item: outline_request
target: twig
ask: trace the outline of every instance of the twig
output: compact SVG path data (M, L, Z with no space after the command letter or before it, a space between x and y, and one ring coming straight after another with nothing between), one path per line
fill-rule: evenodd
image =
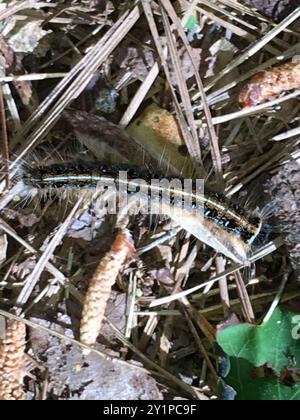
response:
M55 78L61 78L65 77L68 73L33 73L31 74L22 75L6 76L0 77L0 83L16 82L23 81L33 81L50 79Z
M155 63L147 75L145 79L140 87L132 99L130 103L122 117L119 123L119 126L125 128L130 122L133 118L149 91L156 79L159 73L159 67L157 63Z
M38 251L19 236L5 221L0 218L0 228L3 230L18 242L26 249L28 249L31 253L36 254ZM45 266L50 273L62 284L63 284L66 279L65 277L52 263L48 262Z
M234 264L232 267L226 270L209 281L205 282L201 284L184 291L178 293L174 295L158 299L150 303L149 307L153 307L164 304L191 294L201 289L206 287L208 285L212 284L226 276L233 273L239 269L245 267L245 265L239 264ZM262 248L254 254L249 258L249 263L254 262L268 255L273 252L281 246L283 245L283 240L279 237Z
M292 137L294 137L300 135L300 127L297 127L297 128L289 130L283 133L277 135L271 138L273 139L270 140L276 141L280 141L288 139Z
M220 74L213 78L213 80L208 84L206 88L209 89L212 87L227 74L229 73L245 61L254 55L266 45L281 32L297 19L299 18L300 14L300 7L298 7L288 16L280 23L273 28L261 38L258 42L251 46L243 53L236 59L226 66L220 73Z
M267 102L263 104L251 107L232 113L213 118L212 121L214 125L216 125L231 121L235 119L242 118L251 115L253 115L259 112L263 111L272 107L279 104L296 97L300 95L300 90L297 90L293 92L280 98Z
M34 269L31 274L27 277L25 286L24 286L19 295L15 305L22 306L27 302L45 267L53 255L55 249L59 244L64 236L74 215L83 201L83 197L81 197L76 203L72 209L68 216L64 222L60 227L50 242L47 248L37 263Z
M230 299L228 289L227 279L225 275L223 278L219 280L219 286L221 301L223 307L224 317L227 318L230 314ZM220 273L224 272L225 268L225 258L221 256L216 257L216 262L217 272Z
M243 312L247 322L252 324L255 319L255 315L252 307L251 300L249 296L242 277L240 273L240 271L238 271L234 273L239 297L241 301Z

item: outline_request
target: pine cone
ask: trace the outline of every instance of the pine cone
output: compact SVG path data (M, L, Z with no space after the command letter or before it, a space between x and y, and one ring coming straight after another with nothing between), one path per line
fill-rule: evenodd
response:
M26 400L22 385L23 377L23 370L24 356L26 332L25 324L19 321L11 320L8 323L4 339L0 340L0 400Z
M95 343L101 327L108 299L110 295L111 289L114 284L119 273L126 261L134 255L134 248L132 239L127 229L123 229L118 234L110 250L100 262L91 280L85 299L81 322L80 335L81 342L86 345L91 346Z

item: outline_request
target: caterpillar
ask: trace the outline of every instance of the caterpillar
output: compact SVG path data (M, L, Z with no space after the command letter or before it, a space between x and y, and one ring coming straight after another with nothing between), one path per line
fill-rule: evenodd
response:
M237 204L233 203L221 194L209 191L200 191L195 179L187 184L186 180L167 178L161 174L143 170L136 166L130 166L126 164L111 165L104 162L75 161L43 166L25 167L22 171L22 181L27 189L35 189L45 191L74 190L94 190L102 186L113 185L117 191L125 190L128 195L140 193L143 199L151 203L154 212L166 214L182 227L206 244L238 263L246 263L251 246L259 234L262 226L262 219L255 215L250 215ZM188 185L193 187L187 190L180 187ZM166 196L170 201L161 198ZM120 175L125 173L126 177ZM183 204L187 202L187 207Z
M300 61L294 61L296 62L287 63L281 66L271 68L268 70L257 73L241 91L239 95L239 103L242 108L254 106L267 102L279 96L281 93L300 88Z

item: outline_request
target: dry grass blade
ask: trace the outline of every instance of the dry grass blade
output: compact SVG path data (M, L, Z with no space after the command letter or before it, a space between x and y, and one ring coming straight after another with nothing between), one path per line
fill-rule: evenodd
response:
M241 303L242 308L245 318L247 322L252 323L255 319L255 315L252 306L247 290L242 277L240 271L234 272L238 292Z
M249 37L250 39L250 34L246 31L235 25L215 15L215 14L208 11L201 7L196 6L196 9L200 14L205 16L209 19L217 24L218 24L240 37ZM211 3L208 2L200 2L215 8L217 7L215 6L209 4ZM218 8L218 11L222 11L225 15L227 11ZM238 23L242 23L244 21L242 21Z
M77 98L87 85L95 72L103 63L137 21L140 16L139 8L135 7L130 13L125 13L114 26L111 30L106 33L105 35L70 72L59 84L53 91L51 95L45 100L27 122L20 133L20 138L23 138L33 127L37 122L41 116L53 103L66 88L65 91L49 111L47 116L39 123L32 135L30 135L25 144L21 149L17 158L14 164L17 162L50 130L60 117L65 108L76 98Z
M230 314L231 313L230 308L230 300L228 288L227 278L225 277L219 280L219 286L221 302L223 306L224 318L227 318ZM217 272L221 273L225 271L225 260L223 257L219 256L216 258L216 262Z
M9 320L7 326L4 338L0 340L0 400L25 400L26 398L23 389L24 357L25 346L26 328L22 322L14 320Z
M2 139L2 156L4 160L4 164L6 176L6 187L8 187L9 181L9 174L8 176L9 170L8 166L9 156L9 149L8 138L6 121L5 104L4 106L3 92L2 85L0 82L0 109L1 117Z
M153 335L158 324L160 318L158 313L151 313L148 320L147 321L142 333L140 340L138 344L138 347L140 351L145 351L146 348ZM138 315L138 312L134 314Z
M6 105L13 122L14 126L16 130L20 129L21 125L21 121L17 106L11 90L9 84L6 83L2 85L3 89L3 92ZM10 141L11 145L12 141Z
M25 248L34 254L38 253L37 252L34 248L19 236L4 220L0 219L0 228L13 238ZM49 262L44 267L59 281L63 284L66 279L64 275L53 265Z
M271 292L255 294L251 295L251 304L254 311L259 311L263 305L268 304L273 304L274 300L278 303L277 297L279 292ZM215 322L224 320L223 307L221 303L209 306L208 306L200 310L201 315ZM182 312L178 310L161 310L159 311L142 311L136 312L137 316L147 317L151 318L157 316L163 317L168 316L174 316L182 317ZM280 303L288 302L289 300L297 298L300 294L299 290L294 292L288 292L283 294L280 299ZM244 313L241 309L241 299L239 298L237 299L231 299L231 308L233 312L239 312L243 317ZM214 295L219 293L218 289L213 289ZM202 298L202 294L194 295L194 298L198 297ZM213 344L215 340L215 335L214 339L211 343ZM192 316L191 318L195 320Z
M264 153L260 158L256 157L252 162L248 161L245 169L246 169L244 174L240 176L239 182L233 187L231 186L227 188L226 196L230 197L245 186L252 180L265 171L275 165L279 166L279 165L289 161L289 160L294 158L293 155L293 151L298 145L300 140L294 140L296 141L289 142L282 144L275 144L272 149Z
M280 302L285 288L289 279L290 272L286 272L283 277L278 291L267 313L264 318L263 322L268 322L272 315L274 311Z
M198 139L194 126L194 117L189 114L191 121L191 127L193 134L192 136L188 125L177 98L176 92L172 84L171 78L163 47L160 40L159 32L156 25L150 2L147 0L142 0L142 3L144 10L152 35L154 41L164 69L164 71L170 87L178 119L187 148L198 169L202 167L201 153ZM182 100L185 100L188 105L190 99L185 82L183 81L180 66L178 67L178 58L175 50L171 48L172 56L175 68L179 89L181 89ZM169 40L174 48L174 42L173 37L169 35ZM190 112L191 108L187 108L188 112Z
M0 21L6 19L22 10L30 8L34 6L37 2L37 0L24 0L26 1L21 1L11 5L12 6L8 6L7 8L0 12Z
M223 6L223 8L214 3L211 2L207 0L202 0L198 2L207 6L214 10L215 10L229 18L229 20L234 21L250 29L254 30L258 30L257 26L255 26L244 19L238 18L234 13L227 11ZM222 22L219 24L223 24L225 28L231 30L231 31L239 36L243 36L248 37L251 35L246 31L237 26L230 23L222 19L221 18ZM214 14L212 18L213 21L216 17ZM196 10L199 10L198 6ZM203 10L202 8L200 11Z
M128 296L127 300L126 317L126 322L125 337L129 339L134 331L135 326L136 328L136 322L137 318L135 314L136 297L137 293L137 277L134 273L130 273L128 285Z
M273 137L272 138L273 141L280 141L284 140L300 135L300 129L298 126L297 128L290 130L287 131L283 133L277 135Z
M297 19L299 18L300 14L300 8L298 8L293 12L285 19L281 23L277 25L266 34L257 42L253 45L248 48L247 50L234 60L221 71L219 75L214 78L206 87L206 89L210 89L220 80L227 74L254 55L259 51L281 32Z
M222 124L230 121L259 113L262 111L267 110L274 106L278 105L291 99L298 97L300 94L300 89L293 92L284 96L260 105L258 105L251 107L232 113L213 118L212 120L214 125Z
M64 222L60 227L50 242L47 248L37 263L34 269L31 274L27 277L25 285L18 296L16 304L19 306L23 306L29 298L43 271L48 263L54 252L56 248L59 244L63 238L68 227L74 215L82 203L83 199L82 196L74 206L72 210Z
M214 326L210 323L204 315L204 314L196 310L193 306L188 300L185 296L183 296L179 298L180 302L182 303L192 319L202 332L207 339L212 346L215 341L215 330Z
M175 284L173 289L172 294L176 293L181 290L182 283L187 275L197 254L197 249L198 248L194 247L194 253L193 250L190 254L189 262L188 260L185 265L184 262L187 257L188 259L188 255L190 243L190 235L187 235L183 244L178 254L178 258L176 258L176 263ZM168 317L164 323L163 330L160 339L160 351L159 355L160 361L160 365L164 368L167 364L168 358L171 347L171 343L173 331L173 321L174 321L172 317ZM169 311L175 308L175 302L172 302L169 307Z
M161 11L163 6L171 18L180 36L189 55L190 60L193 67L198 89L202 102L209 134L213 164L215 169L217 181L221 190L224 185L223 181L223 177L221 157L218 142L218 138L212 122L212 117L210 109L207 100L202 81L200 77L199 72L193 58L192 51L187 39L181 23L175 12L173 7L169 0L163 1L165 2L160 2L161 6ZM188 106L188 110L192 110L190 97L188 94L188 103L184 106ZM192 115L192 121L194 125L194 118ZM165 19L166 25L169 23ZM171 35L169 38L172 39Z
M4 83L22 81L34 81L50 79L61 78L65 77L68 73L39 73L35 74L30 74L15 76L6 76L0 77L0 83L2 82Z
M191 101L186 82L182 73L181 66L180 58L179 58L176 46L175 41L167 15L163 6L160 0L159 0L160 10L162 17L166 34L168 41L168 45L170 56L174 69L183 106L187 121L189 125L193 139L194 145L195 150L198 140L198 136L195 123L193 112L192 113ZM180 21L178 21L178 22L180 26Z
M159 67L157 63L155 63L149 72L147 76L138 90L132 99L132 100L121 119L118 126L125 128L130 122L133 118L149 91L156 79L159 74Z
M149 306L153 307L168 303L174 300L184 297L193 293L199 290L220 280L226 276L235 272L245 266L241 264L240 265L236 264L231 267L213 278L209 281L205 282L201 284L184 291L178 293L174 295L158 299L152 302ZM279 238L272 242L271 242L252 255L249 259L250 263L257 261L262 258L270 254L283 245L283 239Z

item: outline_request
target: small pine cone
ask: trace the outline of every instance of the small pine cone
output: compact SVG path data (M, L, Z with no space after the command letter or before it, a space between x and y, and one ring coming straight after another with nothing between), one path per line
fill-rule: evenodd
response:
M23 371L26 330L25 324L19 321L11 320L8 323L4 340L0 340L0 400L26 400L22 385L23 377Z
M91 346L95 343L100 330L109 296L112 288L120 271L127 260L132 258L135 252L133 241L127 229L122 229L118 234L110 250L100 262L90 282L88 290L85 298L81 322L80 335L81 342L86 345Z
M258 105L269 101L277 97L282 93L294 89L300 89L300 64L299 60L294 62L286 63L281 66L272 68L268 70L260 72L253 77L247 85L247 86L242 89L239 96L239 103L242 108Z

